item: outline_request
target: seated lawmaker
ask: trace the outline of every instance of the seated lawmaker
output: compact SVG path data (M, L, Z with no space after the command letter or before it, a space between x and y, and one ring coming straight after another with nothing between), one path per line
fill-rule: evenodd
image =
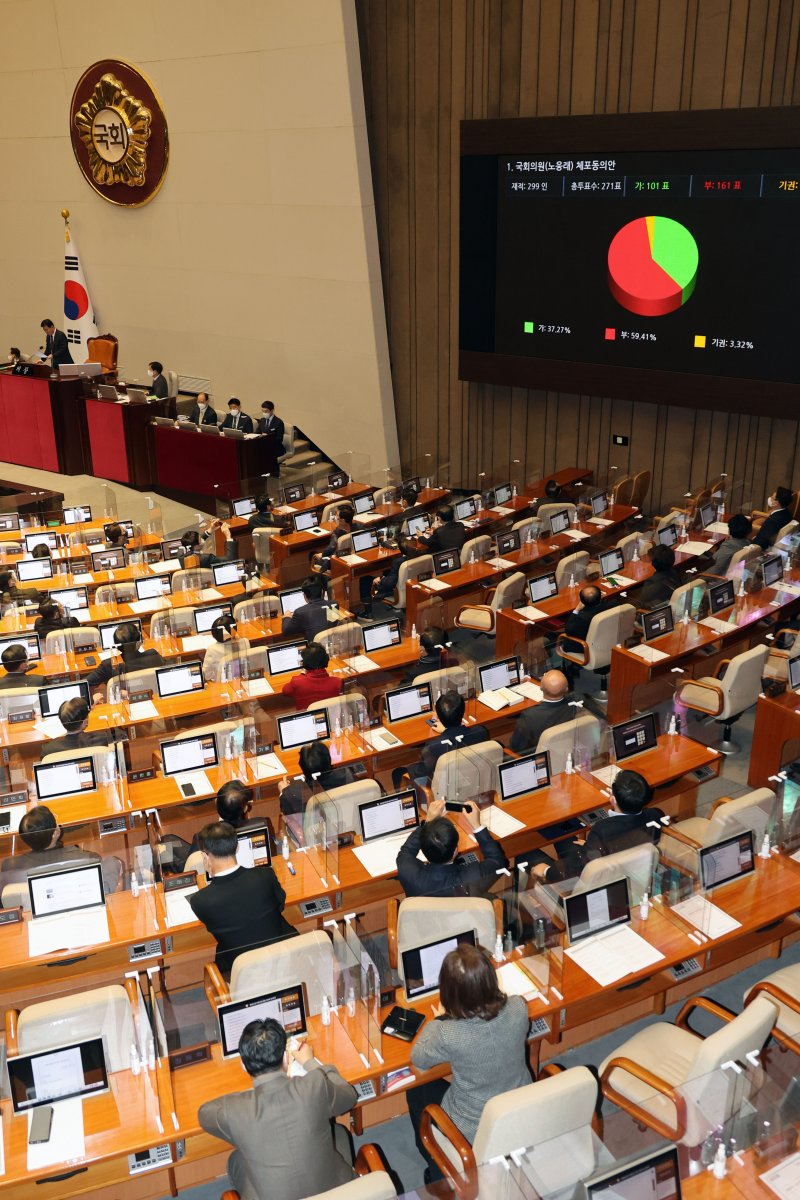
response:
M578 638L586 642L592 621L598 614L618 605L619 601L616 595L605 597L599 587L594 584L590 584L581 588L579 595L580 605L567 616L564 627L564 634L569 638ZM570 641L564 643L564 649L580 654L582 648L578 642Z
M102 661L91 672L87 678L90 687L107 684L114 675L120 675L167 665L156 649L143 650L142 645L142 636L138 625L133 622L122 622L114 631L114 644L120 653L122 661L115 663L110 660Z
M127 542L127 534L124 526L116 522L109 525L106 531L106 536L105 549L125 549Z
M355 512L351 505L347 504L339 507L337 511L337 524L331 534L329 542L325 548L315 560L323 571L327 571L332 557L339 553L338 546L340 539L352 535Z
M43 644L47 633L80 627L78 620L70 615L62 606L48 598L44 598L39 605L38 614L34 623L34 632L38 634Z
M508 866L502 847L480 823L480 812L475 802L468 802L463 811L475 836L483 861L467 864L458 853L458 829L445 815L445 797L440 797L431 801L424 822L412 832L397 854L398 878L407 896L447 897L483 894L495 880L497 871ZM417 856L421 850L427 861L422 863Z
M674 569L675 559L675 552L672 546L656 545L650 548L648 554L655 573L642 585L636 597L637 608L651 610L668 604L674 590L680 585L681 581Z
M41 746L41 756L68 751L76 753L84 748L106 746L110 741L110 734L102 731L88 732L88 726L90 707L82 697L74 697L60 704L58 718L65 731L65 736L45 743Z
M518 718L510 742L510 749L519 754L536 750L540 738L545 731L573 719L575 711L569 704L570 688L566 675L559 670L549 670L543 675L540 684L543 698L536 706L528 709Z
M751 544L752 524L750 518L738 512L729 518L728 525L728 536L717 545L710 563L702 573L717 576L725 576L734 555Z
M403 685L411 684L418 676L440 669L445 665L444 660L446 648L446 636L444 630L438 627L430 626L419 637L420 654L419 659L408 667L402 681Z
M221 821L206 826L199 835L205 873L209 883L187 899L192 909L217 942L215 961L220 971L227 975L236 957L245 951L296 935L296 930L282 916L285 894L271 866L261 865L248 868L239 867L236 858L238 844L236 829Z
M13 571L3 569L0 573L0 603L3 613L10 604L17 604L38 605L43 597L35 588L28 586L20 586Z
M235 831L251 828L264 828L265 822L264 818L250 816L254 803L251 790L239 780L229 780L220 787L216 795L216 809L220 821L229 824ZM201 850L200 838L202 830L194 835L190 851Z
M354 782L354 774L349 766L333 767L329 748L324 741L316 741L302 746L299 753L299 765L304 779L290 782L285 775L278 785L281 811L285 814L302 813L310 794L317 790L326 791Z
M420 761L409 766L396 768L392 776L396 787L406 772L414 784L428 785L432 778L439 758L448 752L489 740L490 736L486 727L480 724L464 725L465 701L455 689L442 693L436 701L435 708L437 720L434 726L435 735L423 747Z
M0 656L0 661L5 669L5 674L0 677L0 689L7 690L45 686L49 681L39 674L28 679L27 673L33 670L35 666L28 658L27 651L24 645L19 642L6 647Z
M454 507L449 504L443 504L436 511L437 524L431 533L420 538L430 553L451 549L461 550L467 538L467 529L461 522L454 519Z
M198 393L196 402L189 415L189 421L197 425L201 424L218 426L218 418L214 409L210 406L207 394L203 392Z
M246 414L242 413L240 400L235 397L231 397L227 404L228 412L221 424L221 429L231 429L238 430L246 434L253 433L253 423L251 418Z
M328 675L329 656L326 649L321 643L311 642L301 652L300 656L303 668L302 672L292 677L282 688L282 693L290 698L299 711L306 710L310 704L316 701L339 696L342 691L342 679Z
M19 347L12 346L9 350L7 360L9 367L13 368L23 361L23 357Z
M272 511L272 502L268 494L257 496L255 501L256 509L248 518L247 522L248 528L252 531L262 528L273 528L282 524Z
M318 576L309 576L302 583L303 596L306 602L282 619L282 634L293 636L303 636L309 643L317 634L330 627L331 606L325 597L325 584L323 579Z
M155 396L161 399L167 398L169 393L169 385L163 373L164 368L161 362L154 360L148 364L148 375L150 379L150 383L148 389L148 395Z
M793 519L791 511L792 491L786 487L778 487L768 499L767 504L769 514L757 530L754 541L763 550L769 549L773 544L779 531Z
M113 857L104 860L96 853L84 850L78 846L64 846L63 833L50 809L39 803L23 815L19 828L20 839L29 848L26 852L13 855L0 862L0 893L7 884L26 882L29 875L68 866L102 862L104 888L106 892L118 890L122 872L120 860Z
M245 661L250 648L249 639L239 636L236 621L231 614L223 614L212 622L210 631L215 643L207 649L203 662L203 676L206 682L224 682L225 665L238 658Z

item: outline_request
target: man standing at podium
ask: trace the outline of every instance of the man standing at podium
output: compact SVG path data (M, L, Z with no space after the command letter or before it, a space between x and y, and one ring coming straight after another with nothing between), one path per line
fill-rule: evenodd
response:
M50 357L53 369L57 370L60 365L73 363L67 338L64 332L55 328L54 323L48 319L41 321L41 327L46 336L44 351L45 357Z
M262 406L262 418L258 421L257 433L265 435L267 439L266 443L264 464L266 472L272 477L276 477L280 475L279 457L284 454L284 444L285 426L283 420L275 415L274 411L275 405L270 401L263 401Z

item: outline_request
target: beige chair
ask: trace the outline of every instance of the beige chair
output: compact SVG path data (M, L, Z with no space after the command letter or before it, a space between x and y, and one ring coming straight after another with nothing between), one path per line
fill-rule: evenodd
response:
M341 651L345 653L360 652L363 645L362 627L356 621L350 621L331 626L331 628L321 631L314 636L314 641L323 645L331 658ZM329 610L332 614L335 610Z
M229 991L232 1001L248 998L304 982L306 990L309 1015L316 1016L321 1012L323 994L333 999L333 967L334 959L332 942L325 932L314 930L276 943L239 954L233 964ZM206 969L207 977L214 974L210 970L215 964L208 964Z
M590 554L586 551L577 551L561 559L556 566L556 581L559 589L569 586L571 580L575 585L582 583L586 576L590 561Z
M718 843L748 830L752 831L755 850L760 848L764 833L768 831L775 811L776 796L769 788L759 788L733 799L722 797L715 802L708 817L696 816L672 823L662 831L661 850L664 857L685 867L695 875L699 874L699 850Z
M149 668L138 671L126 672L119 675L114 674L107 684L107 701L111 704L120 703L123 682L130 701L134 703L136 693L150 692L153 696L157 696L158 692L156 680L155 668Z
M16 1018L16 1040L19 1054L29 1054L43 1051L101 1036L108 1070L114 1072L130 1069L130 1048L134 1038L133 1005L139 1006L136 981L128 980L125 986L116 984L30 1005L16 1015L12 1010L6 1012L7 1030L9 1017Z
M515 572L505 578L494 588L487 593L487 604L469 604L462 606L455 618L455 627L469 629L477 633L492 634L495 629L497 612L504 608L509 608L523 596L526 584L526 576L521 572Z
M431 684L431 690L434 703L445 692L454 690L459 692L462 696L466 697L469 681L468 673L463 667L456 665L436 669L416 676L414 682L418 684L427 683Z
M213 571L209 568L198 568L175 571L172 577L172 592L177 593L192 588L207 588L213 586Z
M95 650L101 646L101 636L99 630L91 626L81 625L82 626L50 631L46 634L44 649L46 654L62 653L64 648L69 652L76 652L80 649Z
M105 584L97 587L95 594L95 605L101 605L125 604L136 600L137 596L134 583ZM124 622L125 618L120 617L120 623Z
M238 624L251 621L268 620L280 613L280 603L277 597L266 594L260 595L237 603L233 609L233 615Z
M354 690L335 697L331 697L311 702L308 706L308 711L323 710L328 714L329 724L332 728L337 717L343 726L347 717L355 724L358 725L359 709L363 708L365 714L369 712L367 696L360 691Z
M491 537L486 534L482 534L469 539L463 545L460 552L460 560L462 567L467 565L472 561L473 557L475 562L481 561L490 553L492 544Z
M184 606L171 609L158 611L152 615L150 626L150 637L154 642L164 638L188 637L194 635L195 631L194 616L194 609L188 606Z
M279 526L269 526L253 529L252 534L253 549L256 562L263 567L269 568L271 561L271 551L269 541L271 536L281 536L284 530Z
M535 1172L537 1149L548 1158L548 1176L557 1168L559 1190L571 1189L595 1170L597 1141L593 1135L598 1092L597 1080L585 1066L577 1066L564 1071L553 1064L536 1082L493 1096L485 1106L471 1147L440 1105L430 1105L423 1111L420 1132L424 1146L460 1200L476 1195L477 1169L497 1158L505 1158L524 1147L530 1147L527 1160Z
M631 506L641 509L650 487L651 479L651 473L648 469L639 472L634 476L630 498L628 502Z
M789 537L797 528L798 524L798 520L792 520L779 529L772 544L774 546L780 546L783 539Z
M227 720L188 728L175 733L171 740L184 740L207 735L212 733L217 737L218 748L223 737L236 733L241 727L241 722L236 720Z
M759 558L761 553L760 547L753 545L749 545L738 551L731 558L726 573L726 578L731 578L737 573L737 569L741 564L743 567Z
M341 500L337 500L324 505L320 519L320 524L324 525L329 522L335 521L337 516L338 510L347 501Z
M589 713L581 713L581 715L545 730L540 737L536 748L538 752L549 752L551 778L563 772L568 754L575 754L577 748L581 757L586 756L591 760L599 751L602 734L602 726L598 718ZM582 712L576 708L575 713Z
M531 891L520 893L520 902L523 908L529 909L535 917L543 908L559 925L564 926L563 906L565 897L585 892L623 878L628 879L630 903L632 907L639 904L645 892L652 893L654 872L658 861L658 851L655 845L647 840L638 844L592 860L585 864L577 878L569 878L556 883L537 882Z
M683 1005L673 1024L659 1022L650 1025L621 1045L600 1067L603 1094L640 1123L654 1130L661 1136L688 1146L698 1146L713 1128L724 1123L732 1114L732 1106L741 1100L741 1089L728 1086L728 1075L720 1070L724 1063L745 1059L748 1053L761 1050L776 1021L778 1009L767 999L760 995L738 1017L703 996L690 999ZM701 1008L726 1022L721 1029L704 1038L688 1028L688 1017L695 1008Z
M521 519L513 523L511 527L513 531L519 530L520 534L521 545L528 541L536 538L541 525L539 518L535 516L530 516Z
M592 619L585 641L572 637L565 640L564 633L559 636L556 646L557 652L567 661L597 673L601 681L600 697L607 696L607 680L610 670L612 650L615 646L626 642L633 634L636 609L630 604L624 604L599 613ZM576 651L570 648L570 643L579 643L582 648Z
M497 769L505 754L501 744L495 741L489 740L483 742L458 748L441 755L436 764L430 787L430 798L443 796L452 801L465 801L485 793L497 792L498 782Z
M677 625L682 619L685 612L689 612L690 617L695 618L699 611L699 607L706 593L707 585L704 579L693 579L677 587L673 592L669 602L674 624Z
M31 906L30 893L27 883L17 883L7 884L2 888L2 892L0 896L0 903L3 909L22 908L24 912L31 912Z
M380 784L374 779L366 778L325 791L324 797L336 806L338 818L338 832L360 832L359 810L362 805L379 799L382 794Z
M184 863L183 872L196 872L200 874L204 873L203 851L197 850L190 853Z
M541 527L549 532L550 528L550 519L553 515L566 509L569 513L570 524L574 520L576 512L576 503L564 501L565 502L545 503L540 505L536 512L536 516L539 522Z
M616 544L616 548L622 549L625 562L631 562L635 552L640 560L645 557L652 543L652 533L640 531L623 536Z
M633 493L634 481L633 477L629 475L621 475L613 484L611 488L612 501L613 505L630 506Z
M719 664L717 677L702 677L684 681L676 694L681 704L693 710L710 716L723 726L722 740L714 747L724 754L734 754L741 748L731 740L731 729L733 724L744 712L755 704L761 691L764 670L768 649L765 645L755 647ZM719 672L724 669L726 673L721 678Z
M109 745L86 747L75 750L69 750L46 753L41 758L42 764L71 760L79 757L84 758L91 757L97 785L101 787L111 773L116 771L116 760L111 758L114 753L114 747Z
M32 708L37 716L41 715L38 688L19 688L3 690L0 694L0 706L6 714L13 712L30 711ZM42 676L42 686L46 681Z
M800 1056L800 964L795 963L782 968L770 974L756 984L745 994L744 1003L746 1008L756 1001L759 996L766 996L777 1008L778 1015L772 1034L776 1041Z
M442 938L469 931L475 931L476 941L488 951L493 950L498 932L502 933L502 902L483 897L426 897L418 896L399 900L393 899L388 902L387 911L388 956L390 966L398 972L401 982L405 983L402 955L405 951L428 944L433 937Z
M380 1152L375 1144L365 1144L360 1148L353 1164L357 1178L344 1184L306 1198L306 1200L392 1200L398 1195L389 1175L384 1169ZM230 1188L222 1194L221 1200L241 1200L240 1193Z
M5 557L19 555L23 555L25 552L24 546L20 543L16 542L2 542L0 545L0 554Z
M391 606L402 609L406 609L406 588L408 583L412 583L422 575L431 575L433 571L433 560L431 555L423 554L416 558L403 561L399 566L397 586L394 595L390 600Z

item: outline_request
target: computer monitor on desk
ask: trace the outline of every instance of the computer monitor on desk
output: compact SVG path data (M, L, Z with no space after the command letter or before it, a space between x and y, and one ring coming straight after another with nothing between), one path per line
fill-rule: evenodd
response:
M98 572L103 570L110 571L123 568L126 564L126 552L124 548L120 547L113 548L92 552L91 557L93 571Z
M358 811L362 841L368 843L377 839L402 833L407 835L420 825L419 812L415 790L412 788L378 798L360 805Z
M384 698L386 715L390 723L422 715L429 715L433 708L431 685L427 683L415 684L386 692Z
M788 660L788 673L789 689L793 691L800 691L800 656Z
M20 582L33 582L40 579L53 578L53 565L51 557L17 561L14 570Z
M53 589L50 590L50 597L61 605L68 613L72 613L76 610L85 610L88 606L88 594L85 586L71 588Z
M215 586L222 586L239 583L245 574L244 560L233 560L212 566L213 581Z
M29 554L38 546L42 545L47 546L50 550L54 550L57 546L57 535L53 533L24 534L25 551Z
M272 860L269 831L266 824L260 827L249 827L237 831L237 849L236 858L239 865L246 868L264 865L270 865Z
M327 475L327 485L330 490L335 490L347 486L349 480L347 473L340 471L335 471Z
M92 517L91 507L87 505L79 506L64 508L62 515L63 524L68 525L83 523L90 521Z
M138 632L139 639L142 639L142 623L140 618L134 617L129 618L119 618L113 621L99 623L96 627L100 633L102 650L113 650L117 648L116 637L116 630L122 625L134 625Z
M428 531L431 523L429 514L425 513L421 513L412 516L406 519L406 530L409 537L417 537Z
M20 517L18 513L2 513L0 516L0 532L5 532L18 531L20 528Z
M604 552L599 555L599 560L601 575L605 578L622 571L624 566L624 554L622 550L618 548L613 548Z
M674 631L674 620L670 605L664 606L642 614L642 626L645 642L651 642Z
M752 873L755 869L755 859L752 830L748 829L711 846L703 847L699 850L701 887L705 892L741 878Z
M516 529L502 533L498 533L496 538L497 550L499 555L511 553L520 549L521 541L520 529Z
M158 693L161 698L168 698L204 690L205 685L202 670L202 664L199 660L184 662L178 665L160 668L155 670Z
M108 522L103 525L103 534L108 540L111 528L121 527L126 538L130 539L134 537L134 526L132 520L128 519Z
M91 697L89 684L85 680L73 683L69 683L40 688L38 692L40 709L42 718L57 717L61 705L65 702L72 699L82 699L91 708Z
M618 764L657 746L658 732L656 714L650 712L611 727L615 756Z
M506 802L550 786L549 753L545 751L527 755L501 763L498 768L499 780L499 794L501 801Z
M717 521L716 504L711 503L700 506L700 520L702 528L705 529Z
M599 516L608 509L607 494L601 491L592 496L590 501L593 516Z
M307 644L304 638L297 640L266 647L269 675L276 675L302 670L301 652Z
M564 897L564 903L568 938L571 946L599 932L630 922L629 880L625 877L599 887Z
M20 645L25 649L29 662L40 661L41 655L39 636L35 633L22 632L14 634L3 634L0 638L0 656L9 646ZM37 679L33 679L31 686L36 686Z
M102 872L102 863L98 861L53 871L39 872L28 876L28 885L30 897L32 918L45 917L102 906L106 902Z
M284 504L289 505L305 499L306 495L305 484L296 484L285 487L282 492Z
M453 549L447 549L433 554L433 561L434 571L437 576L449 573L456 570L460 567L460 555L458 551Z
M218 765L218 755L216 735L212 732L195 736L160 742L160 748L163 774L168 777L186 772L203 770Z
M172 582L170 576L160 575L135 579L135 588L138 600L148 600L171 594L172 590Z
M318 523L317 514L313 509L309 511L294 514L293 519L294 530L298 533L304 532L317 527Z
M480 692L494 691L506 687L512 687L518 685L521 680L521 672L520 661L517 656L511 656L502 660L494 661L479 668Z
M405 993L409 1000L415 1000L438 990L441 966L446 956L461 945L475 946L476 942L474 930L464 930L464 932L446 937L402 952L403 974L405 985Z
M669 547L675 544L678 539L678 533L677 526L674 522L657 531L655 537L658 544Z
M251 998L219 1005L217 1009L220 1031L220 1042L223 1058L231 1058L238 1054L239 1041L246 1026L252 1021L274 1019L283 1027L287 1037L302 1035L308 1031L302 983Z
M513 494L513 489L511 483L505 483L495 486L489 498L491 502L490 507L494 508L506 506L512 498Z
M474 517L479 508L479 504L474 497L468 497L456 503L454 510L455 519L458 521L464 521Z
M554 597L558 594L558 587L555 572L549 572L546 574L528 580L528 590L530 601L534 605L543 600Z
M784 571L784 560L782 554L778 554L763 558L762 564L762 570L764 587L773 587L783 579Z
M311 743L317 740L324 740L330 738L330 730L327 711L322 710L314 710L277 718L277 724L280 744L282 749L287 750Z
M374 511L375 506L373 494L356 497L353 503L354 511L356 515L362 515Z
M197 634L203 634L209 632L215 620L222 616L228 616L232 617L232 602L227 602L211 606L194 610L194 621Z
M735 590L733 580L726 580L718 584L710 586L708 591L710 611L712 616L715 616L721 612L733 606L735 602Z
M7 1064L12 1104L15 1114L24 1113L39 1106L77 1096L87 1097L108 1092L108 1081L102 1036L84 1041L31 1054L9 1057Z
M569 528L570 524L570 513L569 509L564 509L552 514L549 519L550 536L555 536L563 532Z
M402 639L400 619L396 618L362 627L364 650L366 654L378 650L400 645Z
M577 1187L573 1200L619 1200L623 1198L634 1200L682 1200L682 1192L677 1147L671 1146L664 1149L649 1152L625 1163L617 1162L612 1166L595 1173Z
M169 561L179 557L183 548L183 544L181 538L165 540L161 544L161 550L164 561Z
M256 506L255 497L250 496L239 498L232 501L232 516L243 518L247 517L256 511Z
M308 603L302 588L294 588L279 593L278 599L280 604L281 612L283 616L290 615L298 608Z
M37 763L33 766L37 798L44 803L56 799L95 791L97 786L92 756L76 758L55 761L48 763Z
M365 530L363 531L354 531L352 535L352 549L354 554L359 554L365 551L376 548L378 543L378 535L376 530Z

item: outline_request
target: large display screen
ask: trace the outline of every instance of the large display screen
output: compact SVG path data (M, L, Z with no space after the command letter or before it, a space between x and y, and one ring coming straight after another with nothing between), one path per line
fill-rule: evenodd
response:
M742 125L742 146L735 146L737 113L685 114L564 120L559 140L557 120L467 123L462 126L460 376L465 378L683 402L748 396L760 402L767 397L788 417L800 394L800 365L796 337L796 284L800 262L800 123L794 124L794 145L758 145L758 122L750 113ZM691 115L706 132L709 146L678 145ZM778 141L774 111L763 118L765 142ZM517 126L520 149L508 151ZM491 154L492 130L495 126L497 152Z

